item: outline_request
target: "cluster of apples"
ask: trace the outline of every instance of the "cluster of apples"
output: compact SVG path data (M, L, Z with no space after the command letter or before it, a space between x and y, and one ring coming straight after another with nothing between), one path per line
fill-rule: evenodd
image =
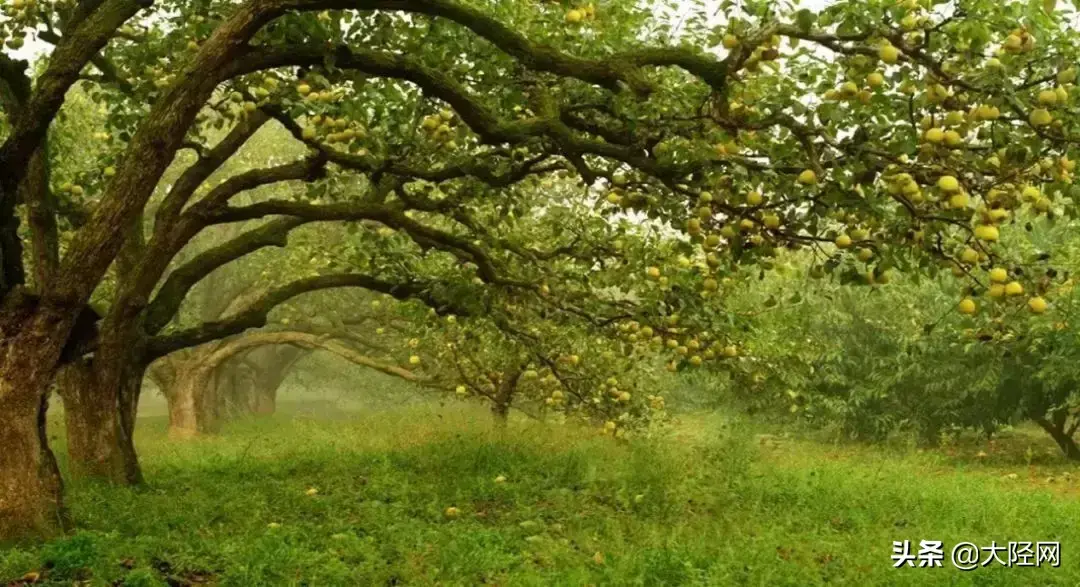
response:
M422 120L421 127L428 135L432 139L442 144L446 149L453 149L458 146L454 138L456 134L454 127L456 118L454 112L448 109L444 109L437 114L429 115Z
M1003 42L1001 49L1007 53L1024 53L1033 50L1035 45L1035 40L1033 36L1028 33L1026 29L1022 28L1018 28L1010 32Z
M870 229L859 225L856 217L848 220L849 228L837 235L833 241L838 250L849 251L859 261L866 264L872 264L878 255L877 250L878 246L872 237ZM888 284L891 278L888 272L878 268L868 267L864 275L866 283L873 286ZM824 269L819 266L814 266L809 274L816 279L824 277Z
M320 92L313 87L311 82L303 81L296 86L297 93L306 101L311 103L320 102L327 103L339 101L342 97L341 91L336 91L331 87Z
M866 77L866 87L861 89L855 81L846 81L837 88L827 90L822 96L827 100L857 100L863 104L867 104L872 100L874 91L883 85L885 81L884 75L879 72L873 72Z
M631 321L620 324L619 329L621 335L631 342L647 344L663 347L677 355L668 365L669 370L676 371L679 361L684 360L692 366L701 366L705 361L720 358L733 358L738 356L738 347L733 344L725 344L720 341L711 341L707 332L699 336L691 334L688 329L679 327L679 315L671 315L666 320L666 325L659 329L662 333L650 326ZM655 279L659 279L659 268L651 266L648 270L650 276L656 275ZM719 287L715 279L710 277L705 280L714 282L713 289Z
M25 43L25 29L34 28L39 12L47 12L50 7L39 7L37 0L12 0L2 8L4 14L8 16L11 22L12 36L3 43L12 50L17 50L23 47Z
M569 10L565 16L565 20L568 24L575 25L580 24L587 20L591 20L595 19L595 7L593 3L589 3L589 4Z
M1057 85L1039 90L1035 96L1033 101L1037 106L1030 112L1028 120L1031 125L1037 127L1044 127L1050 125L1060 126L1060 121L1053 116L1052 110L1065 107L1070 97L1068 87L1076 81L1076 69L1071 67L1059 72L1056 79Z
M559 387L561 384L559 380L550 370L545 368L542 372L531 366L521 373L523 382L532 382L542 388L553 388L544 400L547 406L556 407L562 407L565 403L566 397L563 391Z
M311 125L305 128L302 135L305 140L314 140L321 136L326 143L338 143L347 144L357 140L362 140L367 137L367 133L363 126L344 117L336 119L330 116L315 115L310 120Z

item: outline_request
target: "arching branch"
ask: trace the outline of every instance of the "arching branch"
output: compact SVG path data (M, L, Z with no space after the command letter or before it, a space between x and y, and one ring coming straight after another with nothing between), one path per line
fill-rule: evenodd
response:
M430 292L430 284L419 282L392 282L361 274L344 274L319 276L299 280L268 292L248 308L226 319L208 323L194 328L155 337L149 343L147 356L150 360L181 349L228 337L248 329L265 326L268 315L276 306L305 293L332 288L357 287L388 294L400 300L417 299L439 312L451 311L458 315L469 315L468 309L436 299Z
M236 238L203 252L171 273L147 308L144 324L145 332L152 335L157 333L171 321L181 306L187 293L208 274L225 265L257 250L272 246L281 247L286 246L289 232L308 221L298 218L283 218L247 232Z
M214 222L232 222L274 215L286 215L320 221L347 220L374 220L405 232L419 244L445 250L456 255L463 260L476 263L480 277L489 283L524 287L528 284L512 280L500 274L489 254L470 240L429 226L407 217L401 207L381 204L359 203L348 203L324 205L314 205L301 202L271 200L246 206L226 209L214 216Z
M531 69L582 80L615 91L624 83L637 93L646 94L652 89L636 70L646 66L674 66L682 68L701 78L718 91L722 91L726 83L726 65L713 56L687 48L663 48L635 50L617 54L602 60L592 60L568 55L551 47L532 42L523 35L479 9L454 0L379 0L364 2L344 0L287 0L284 4L285 9L302 10L348 9L377 9L410 12L451 20L467 28Z

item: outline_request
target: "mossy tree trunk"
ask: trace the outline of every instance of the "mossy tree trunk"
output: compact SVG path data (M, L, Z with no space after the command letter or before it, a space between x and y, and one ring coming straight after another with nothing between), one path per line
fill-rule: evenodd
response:
M0 311L0 366L0 491L0 544L22 539L53 536L63 531L66 525L62 495L63 485L55 459L49 447L45 427L49 388L66 339L74 319L61 310L45 307L32 308L10 298Z

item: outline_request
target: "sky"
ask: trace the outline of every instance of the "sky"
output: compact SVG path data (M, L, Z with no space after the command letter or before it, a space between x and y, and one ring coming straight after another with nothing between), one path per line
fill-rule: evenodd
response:
M27 37L25 45L18 50L14 51L6 47L3 48L7 55L17 59L23 59L32 62L44 54L48 53L51 48L49 44L32 37ZM831 3L836 0L802 0L795 3L801 8L805 8L816 11ZM679 0L685 7L686 13L693 9L690 0ZM718 22L722 20L717 12L714 17Z

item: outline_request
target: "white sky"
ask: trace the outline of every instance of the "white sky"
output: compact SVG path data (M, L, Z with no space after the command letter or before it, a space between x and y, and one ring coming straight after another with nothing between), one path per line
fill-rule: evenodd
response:
M18 50L12 50L5 46L3 48L4 52L11 57L17 59L24 59L32 63L42 55L48 53L51 47L48 43L43 42L32 36L28 36L23 47ZM816 11L835 1L836 0L794 0L794 4L800 8L805 8ZM679 0L686 7L686 11L679 16L687 14L692 8L687 0ZM719 14L715 14L714 20L720 22Z

